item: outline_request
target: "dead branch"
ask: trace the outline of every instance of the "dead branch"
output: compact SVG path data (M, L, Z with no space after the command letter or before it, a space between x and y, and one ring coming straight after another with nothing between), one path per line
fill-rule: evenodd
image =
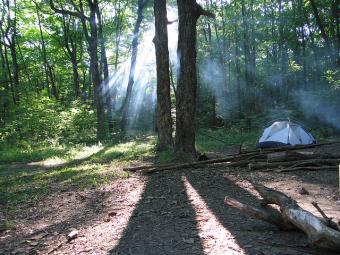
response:
M336 230L340 230L338 227L338 226L333 220L332 222L332 218L329 218L319 206L314 200L312 203L312 205L315 207L325 220L328 226Z
M327 226L324 221L321 220L309 212L301 208L297 203L297 202L283 193L266 187L264 185L258 184L253 183L254 188L258 191L261 196L269 203L274 204L280 206L280 210L283 218L290 222L303 231L308 237L310 243L319 247L325 248L336 251L340 251L340 232L333 229Z

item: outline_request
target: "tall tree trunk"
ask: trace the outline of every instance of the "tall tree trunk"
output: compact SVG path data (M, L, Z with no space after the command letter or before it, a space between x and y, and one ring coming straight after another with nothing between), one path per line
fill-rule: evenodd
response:
M30 73L29 72L28 68L23 55L21 49L20 45L18 43L17 47L18 45L18 52L22 62L23 63L24 71L27 77L28 83L31 89L33 89L33 85Z
M98 4L97 0L92 1L88 0L90 9L90 38L89 42L90 60L90 65L92 81L94 87L94 91L95 101L97 113L97 141L102 141L106 138L105 123L105 116L103 98L101 86L101 81L99 68L98 49L98 35L96 17L96 11Z
M118 7L116 9L115 22L115 70L119 69L118 68L119 51L121 38L122 26L121 21L122 23L121 12L121 2L122 1L118 0L115 2L118 3Z
M202 15L207 15L212 16L211 14L205 11L197 4L195 0L177 0L179 17L178 51L179 67L176 103L176 125L175 148L175 152L179 157L183 157L189 159L193 159L196 157L195 138L195 124L196 102L197 87L196 56L196 38L197 30L196 26L198 18Z
M63 13L63 32L64 42L62 43L62 47L65 47L67 55L68 55L72 65L73 80L74 86L74 95L77 99L80 95L81 90L80 89L80 78L78 66L79 61L77 55L78 55L77 48L77 41L79 41L79 38L75 35L77 35L78 31L74 30L72 34L70 27L72 22L74 28L74 25L75 19L71 17L67 17ZM82 42L80 42L80 58L81 60L82 52Z
M279 22L279 44L280 64L280 78L281 98L287 101L288 97L288 89L286 80L287 68L287 61L286 44L284 32L283 8L282 4L282 0L278 0Z
M167 24L168 23L167 19L166 0L158 0L154 2L155 28L155 36L154 41L156 52L157 78L157 115L156 119L157 123L158 141L158 145L159 149L172 148L173 143L172 134L171 104L170 93L169 59L168 41Z
M10 93L9 90L9 85L8 87L9 82L7 79L6 66L5 57L3 51L3 46L4 45L0 44L0 54L1 68L0 73L1 71L1 77L0 84L2 88L2 85L4 89L3 92L0 92L0 99L2 111L2 113L0 117L0 126L4 126L6 123L8 112L9 103L8 96L6 96Z
M5 47L4 51L5 63L6 63L7 75L10 87L11 94L13 102L13 104L15 104L17 103L15 97L15 93L14 89L13 78L11 70L13 68L11 68L8 56L8 47Z
M249 88L250 88L251 82L251 78L250 61L251 55L250 57L249 34L248 16L248 12L247 12L244 0L242 0L241 3L242 25L243 23L243 45L244 55L245 73L245 77L246 87Z
M134 32L132 44L132 49L131 64L130 68L128 84L125 98L122 105L122 113L121 128L123 132L126 131L128 125L129 117L129 111L130 103L132 95L132 88L133 90L135 72L136 64L138 49L138 41L140 26L142 22L143 18L143 10L148 1L149 0L138 0L137 20L134 27Z
M317 25L321 33L321 35L325 43L325 45L330 57L333 64L334 65L338 62L335 57L333 52L329 38L326 32L322 21L317 8L316 4L314 0L309 0L310 3L313 11L314 16L316 20Z
M240 59L239 40L237 24L236 20L234 25L235 41L235 62L236 76L236 80L237 98L237 105L239 117L241 115L242 111L241 92L241 76Z
M46 87L47 90L49 95L50 95L50 84L51 78L49 70L49 65L47 57L46 46L42 30L40 12L39 14L38 5L36 2L34 2L35 6L38 23L40 36L41 45L43 62L43 66L45 75Z
M108 86L109 78L109 71L107 58L106 54L105 39L104 41L102 18L99 7L99 5L98 4L96 11L98 22L98 35L100 47L101 57L101 63L103 75L104 80L103 81L102 88L104 92L103 95L105 98L106 107L107 113L106 112L108 123L109 133L113 133L113 121L112 100L112 92Z
M19 96L19 67L17 58L16 45L16 41L13 39L10 49L12 59L13 75L13 82L14 100L17 105L19 102L20 97Z

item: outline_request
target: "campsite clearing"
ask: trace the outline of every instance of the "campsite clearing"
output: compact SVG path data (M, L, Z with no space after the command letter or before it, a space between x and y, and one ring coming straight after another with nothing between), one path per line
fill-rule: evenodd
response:
M1 222L5 221L12 227L1 232L0 245L2 254L149 254L298 254L334 254L307 246L307 237L301 232L284 232L269 224L243 215L223 203L225 196L232 197L247 204L253 204L259 197L247 180L250 176L258 182L287 194L299 202L300 206L316 215L321 216L311 202L316 201L329 218L340 220L340 210L337 171L324 170L311 172L303 170L285 173L266 172L259 170L251 171L246 167L230 167L221 164L213 166L203 166L199 168L174 171L164 171L145 176L136 173L127 178L122 178L96 187L82 190L56 189L41 199L31 203L21 204L13 208L5 204L1 204L0 216ZM340 146L336 144L313 148L314 153L332 153L338 151ZM68 241L66 236L73 231L79 231L75 238ZM302 188L309 193L301 192Z

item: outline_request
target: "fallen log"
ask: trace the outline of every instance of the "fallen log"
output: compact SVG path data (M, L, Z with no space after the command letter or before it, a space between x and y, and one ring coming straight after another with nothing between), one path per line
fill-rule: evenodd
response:
M244 160L248 160L248 162L251 162L251 160L259 159L259 158L263 159L267 156L266 155L255 153L252 153L248 154L238 154L221 158L212 159L203 161L199 161L187 163L172 164L156 165L148 165L132 167L123 168L124 171L138 171L158 169L163 170L167 170L181 168L187 168L206 165L219 163L230 162L240 161Z
M153 165L138 166L134 167L123 168L124 171L140 171L144 172L148 170L151 172L156 172L156 167L159 171L164 170L168 170L182 168L194 168L198 166L208 165L212 164L228 162L233 162L239 160L243 160L260 159L267 158L267 155L274 152L282 152L298 150L313 148L319 146L327 145L336 144L340 143L340 141L335 142L323 143L317 144L300 146L288 147L279 148L263 149L258 149L250 151L244 151L239 154L234 154L221 158L212 159L203 161L194 162L178 164L169 164L161 165L157 166Z
M142 173L147 174L168 170L172 170L191 169L200 168L205 165L220 165L220 164L227 167L245 167L250 163L256 162L254 161L256 160L253 159L249 160L242 160L234 162L226 161L220 161L210 162L207 164L201 164L206 161L190 163L181 164L168 166L159 168L159 167L152 168L146 169L141 170Z
M336 251L340 251L340 232L333 229L327 226L324 221L315 216L311 213L301 208L297 203L297 202L283 193L266 187L264 185L252 183L254 187L268 204L275 204L280 206L281 216L286 220L290 222L298 228L302 230L308 237L310 243L319 247L320 247Z
M300 170L311 171L328 170L336 171L340 168L337 166L320 166L316 167L304 166L302 167L296 167L288 168L278 169L274 169L266 170L266 171L283 172L300 171Z
M280 168L288 166L296 167L300 166L313 165L319 164L324 165L333 165L331 166L337 165L340 163L340 159L320 159L315 159L303 160L293 161L277 162L273 163L261 162L250 163L248 166L249 170L269 169L276 168Z
M281 151L283 152L279 152L269 153L267 156L267 161L268 163L279 162L287 161L302 160L315 159L319 158L320 159L340 159L340 154L328 154L330 153L324 154L316 153L309 151Z
M294 225L284 219L280 213L280 212L271 207L267 206L260 205L258 206L252 206L246 205L234 199L227 197L225 197L224 202L226 204L233 208L235 208L239 210L243 213L248 215L254 218L260 219L269 223L275 225L280 229L285 230L292 230L297 229Z
M313 156L314 158L314 154L313 152L309 152L289 151L280 151L282 152L277 152L269 153L267 156L267 162L271 163L272 162L278 162L295 160L306 159L308 154Z

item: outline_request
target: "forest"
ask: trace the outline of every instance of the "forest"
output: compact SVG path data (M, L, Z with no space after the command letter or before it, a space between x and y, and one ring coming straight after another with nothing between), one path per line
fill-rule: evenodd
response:
M0 254L280 254L336 254L340 249L340 26L340 0L32 0L0 0ZM272 144L276 133L280 139Z

